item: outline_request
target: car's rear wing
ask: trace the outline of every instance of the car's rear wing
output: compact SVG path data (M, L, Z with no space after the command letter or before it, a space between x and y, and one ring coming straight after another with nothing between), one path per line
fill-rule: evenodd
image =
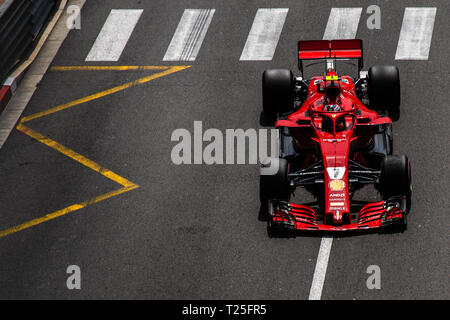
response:
M337 60L341 59L358 59L358 73L360 72L363 66L363 47L362 40L358 39L344 39L340 40L322 40L300 41L298 43L298 67L303 75L303 60L328 59L333 59Z

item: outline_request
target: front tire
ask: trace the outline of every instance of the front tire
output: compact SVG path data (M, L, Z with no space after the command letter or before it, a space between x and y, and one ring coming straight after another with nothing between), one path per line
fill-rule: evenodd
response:
M406 196L408 202L410 202L411 192L412 192L411 173L411 167L407 156L403 155L397 156L391 155L383 158L381 166L380 187L380 191L384 199L395 196Z
M287 160L283 158L267 158L263 165L262 164L260 179L260 197L261 203L267 203L268 200L280 200L289 201L291 192L289 183L288 178L288 169L289 165Z

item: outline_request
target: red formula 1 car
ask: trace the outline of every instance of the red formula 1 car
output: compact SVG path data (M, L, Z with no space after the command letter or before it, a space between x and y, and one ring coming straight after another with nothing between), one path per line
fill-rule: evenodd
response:
M289 230L307 230L340 231L393 227L406 228L406 218L411 202L411 169L407 156L392 155L392 121L398 120L400 115L400 87L399 72L396 66L380 65L373 66L366 72L361 71L363 64L362 40L339 40L299 41L299 66L302 76L296 78L290 70L276 69L266 70L263 74L263 117L274 123L279 130L279 158L271 158L261 166L260 193L262 208L266 208L269 236L284 234ZM325 76L317 76L305 81L303 77L303 60L319 59L326 64ZM357 59L359 76L355 78L337 74L336 64L339 60ZM354 192L369 184L373 186L379 196L378 201L353 201ZM307 204L291 203L290 199L297 187L303 187L314 195L317 201ZM277 170L269 173L267 169L275 166Z

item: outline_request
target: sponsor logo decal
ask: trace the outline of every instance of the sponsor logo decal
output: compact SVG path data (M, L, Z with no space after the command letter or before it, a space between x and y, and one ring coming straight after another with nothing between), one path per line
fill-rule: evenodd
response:
M328 196L336 198L341 198L345 197L345 193L335 193L331 194Z
M345 205L344 202L330 202L330 206L337 207L341 207Z
M321 141L328 142L332 142L332 143L345 141L347 140L346 138L342 138L330 139L326 138L328 139L324 139Z
M329 188L333 191L342 191L345 187L345 182L342 180L331 180L329 183Z
M346 168L344 167L328 167L327 170L328 176L329 174L330 179L335 179L339 180L342 179L345 173Z

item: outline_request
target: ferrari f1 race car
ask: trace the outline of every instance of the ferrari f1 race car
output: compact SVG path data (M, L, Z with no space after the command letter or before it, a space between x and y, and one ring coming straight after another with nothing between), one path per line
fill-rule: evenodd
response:
M262 208L266 209L269 237L296 230L346 231L391 227L405 230L407 221L406 216L411 206L411 167L408 158L403 155L393 155L392 122L400 118L400 81L398 68L390 65L374 65L366 72L362 71L363 63L363 48L361 39L345 40L298 41L298 47L300 76L296 78L290 70L278 69L265 70L263 74L263 114L279 131L279 155L262 163L260 179L260 196ZM324 76L316 76L306 80L303 73L303 60L317 60L325 66ZM354 192L369 184L374 187L377 201L353 201ZM354 61L358 68L358 77L339 75L335 65L340 61ZM316 201L305 204L289 202L297 187L303 187L313 195ZM269 174L265 173L266 168L276 165L278 169Z

